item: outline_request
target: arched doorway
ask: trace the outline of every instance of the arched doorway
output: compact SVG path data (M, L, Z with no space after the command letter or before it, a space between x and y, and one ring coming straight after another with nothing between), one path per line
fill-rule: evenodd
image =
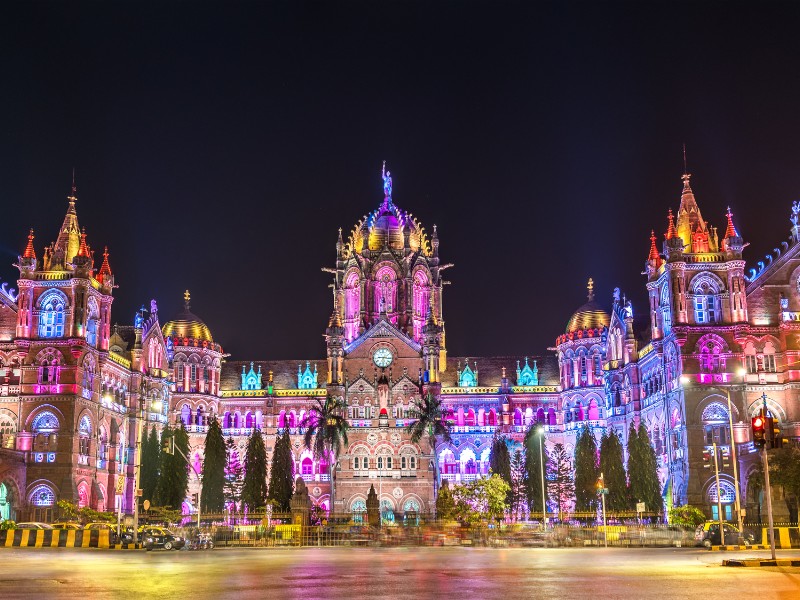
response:
M10 485L4 483L0 483L0 521L9 520L13 520L15 516L14 512L13 497Z

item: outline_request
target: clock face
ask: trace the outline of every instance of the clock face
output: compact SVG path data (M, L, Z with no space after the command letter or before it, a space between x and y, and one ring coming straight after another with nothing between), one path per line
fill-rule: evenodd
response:
M381 368L385 368L389 366L393 361L393 357L392 353L389 349L385 348L380 348L374 352L373 357L373 361L375 365Z

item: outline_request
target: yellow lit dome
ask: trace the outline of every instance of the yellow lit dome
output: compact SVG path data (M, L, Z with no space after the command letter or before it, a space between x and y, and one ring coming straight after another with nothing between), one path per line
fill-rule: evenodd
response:
M574 312L568 322L566 329L567 334L574 333L581 330L602 329L608 327L610 320L610 314L603 309L594 299L594 281L590 278L587 285L588 295L588 301Z
M190 296L188 290L184 293L185 305L185 309L173 319L169 321L163 326L162 331L165 337L190 338L209 342L213 341L212 335L207 325L198 317L190 312Z

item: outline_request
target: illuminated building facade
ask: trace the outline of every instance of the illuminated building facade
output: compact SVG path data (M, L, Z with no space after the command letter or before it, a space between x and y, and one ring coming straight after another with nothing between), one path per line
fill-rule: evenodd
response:
M183 311L161 326L155 300L137 313L133 325L112 325L114 280L105 251L99 270L77 219L74 188L58 239L37 259L32 231L19 262L18 293L3 284L0 296L0 517L49 518L56 499L66 498L99 509L131 511L136 444L142 429L181 421L189 432L192 464L199 470L209 418L216 415L243 462L246 439L256 427L264 433L269 461L278 429L291 432L296 474L306 480L313 503L340 513L363 513L370 486L378 493L384 520L398 520L433 511L439 481L463 482L487 475L492 437L501 432L520 451L526 429L541 423L548 449L561 442L571 455L578 432L588 426L597 436L612 431L626 444L630 424L645 424L656 452L666 505L692 503L714 514L719 493L726 516L733 517L732 437L736 442L742 499L752 516L759 511L761 490L748 482L756 464L747 421L765 402L786 438L798 439L797 358L800 348L800 203L793 207L791 237L745 276L744 245L729 214L723 238L702 217L686 173L676 220L670 211L662 253L653 234L646 266L649 309L635 318L632 304L616 289L607 312L595 298L591 279L586 303L575 311L551 353L514 357L451 357L447 355L443 303L443 272L452 265L440 262L437 228L429 234L415 218L394 204L391 174L383 172L383 201L344 238L339 231L332 268L333 306L318 359L229 361L207 325L191 311L188 290ZM336 460L333 499L329 477L331 457L316 458L302 446L303 423L315 400L330 395L344 399L351 427L349 445ZM429 392L442 399L453 440L430 448L426 439L412 444L406 429L414 400ZM709 468L709 447L715 443L721 448L720 491ZM190 510L197 485L193 475L184 510ZM734 432L728 427L728 392L733 412Z

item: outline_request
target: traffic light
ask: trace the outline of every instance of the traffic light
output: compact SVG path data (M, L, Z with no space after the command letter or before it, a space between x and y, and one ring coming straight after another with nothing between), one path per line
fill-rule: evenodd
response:
M167 454L174 455L174 437L167 437L162 440L162 451Z
M782 448L782 438L780 429L777 425L773 417L768 416L765 423L766 435L769 444L769 448Z
M193 493L191 497L192 503L195 506L197 506L198 502L198 495L197 493Z
M761 448L765 446L767 441L766 434L766 417L759 415L754 417L753 417L751 422L752 430L753 442L756 447Z

